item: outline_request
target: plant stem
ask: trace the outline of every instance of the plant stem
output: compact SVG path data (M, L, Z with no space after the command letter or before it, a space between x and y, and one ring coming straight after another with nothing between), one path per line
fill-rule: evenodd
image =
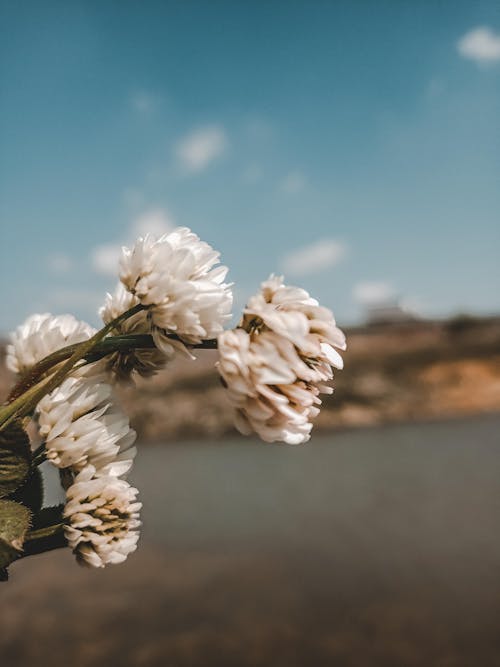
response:
M58 523L56 524L42 527L32 531L28 532L27 537L26 535L25 543L31 541L50 537L59 533L63 530L65 523Z
M151 334L130 334L126 335L109 336L97 343L91 351L84 358L89 362L94 362L114 352L125 352L137 349L150 349L156 347ZM66 359L70 358L80 344L71 344L49 355L36 364L25 374L21 378L11 391L7 401L11 403L40 381L41 377L52 368ZM188 346L197 349L217 349L217 339L208 339L200 343ZM174 333L167 336L173 340L181 340Z
M30 414L42 397L49 393L60 384L78 361L86 356L93 348L98 343L114 328L126 319L132 316L146 307L141 304L136 305L110 322L88 340L77 345L74 351L63 365L46 381L38 384L28 390L9 404L0 410L0 431L15 419Z
M36 467L43 463L43 462L47 460L46 457L47 453L45 447L45 443L42 443L37 449L33 451L32 456L32 467Z
M23 547L23 552L20 558L24 558L33 555L46 552L54 549L67 547L67 542L64 533L64 523L60 523L45 527L32 531L28 534Z

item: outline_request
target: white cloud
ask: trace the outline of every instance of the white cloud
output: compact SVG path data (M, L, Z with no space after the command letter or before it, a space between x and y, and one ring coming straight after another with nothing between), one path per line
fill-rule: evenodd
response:
M132 211L137 211L140 207L144 205L144 195L139 189L130 187L124 190L122 194L122 201L126 208Z
M190 173L195 173L205 169L216 159L225 153L228 147L228 140L224 129L219 126L208 126L194 131L179 141L175 149L176 155L183 169Z
M121 252L121 245L117 243L112 243L108 244L102 244L93 248L91 254L91 261L93 269L98 273L104 275L117 275L118 271L118 263Z
M254 116L248 119L246 123L246 131L248 135L252 140L269 142L273 138L274 130L272 124L266 119Z
M500 61L500 33L496 33L488 27L478 27L468 32L458 41L457 46L459 52L463 57L468 58L480 63L490 63Z
M143 236L148 233L158 236L168 233L175 227L175 223L173 219L165 209L159 208L153 208L143 213L132 223L129 234L129 240L135 241L138 236Z
M305 177L302 172L297 170L289 173L283 180L280 185L282 191L288 194L295 194L300 192L304 189L306 185L306 181Z
M383 304L393 300L396 294L394 288L390 283L382 281L366 281L357 284L353 290L353 298L359 303L365 306L373 306Z
M284 272L288 274L300 276L320 272L337 264L346 255L346 246L342 243L333 239L323 239L295 251L291 252L282 259L281 266Z
M70 311L76 309L85 309L95 313L102 300L102 292L97 290L73 288L59 288L50 291L46 304L48 310L66 310Z
M118 272L119 259L121 255L121 249L123 245L132 245L138 237L149 233L155 236L160 236L171 231L175 226L174 218L163 208L153 208L147 210L133 220L126 234L121 241L98 245L92 249L90 258L93 269L99 274L104 275L112 275L117 276Z
M50 255L47 259L47 266L52 273L58 274L62 274L66 273L72 269L74 263L73 259L69 256L63 253L55 253L57 254Z
M436 78L432 78L429 82L426 89L426 94L427 98L431 99L435 99L443 95L445 91L445 86L443 82Z
M255 164L250 164L244 171L242 175L242 179L244 184L248 185L252 185L258 183L262 178L262 171L260 167Z
M141 115L145 116L149 115L155 111L157 107L157 100L155 96L151 94L144 91L138 91L132 95L131 100L131 105L134 110Z

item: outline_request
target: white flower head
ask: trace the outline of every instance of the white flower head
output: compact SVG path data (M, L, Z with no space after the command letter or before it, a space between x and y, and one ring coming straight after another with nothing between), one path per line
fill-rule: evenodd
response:
M296 347L303 358L317 361L319 360L339 369L343 369L343 360L335 348L346 350L345 334L337 327L332 311L322 306L303 289L285 285L282 277L271 276L268 280L262 283L260 292L250 299L244 311L242 326L248 330L271 330L291 341Z
M282 441L292 445L309 441L312 426L311 420L318 414L321 402L318 396L321 390L315 384L301 379L299 375L307 375L307 368L298 355L290 341L272 332L267 332L254 336L240 328L222 333L218 338L219 356L218 369L228 390L230 400L235 410L235 425L240 432L246 435L255 432L266 442Z
M152 376L166 365L172 355L167 355L155 347L151 348L133 348L125 352L116 352L106 357L106 367L119 381L128 382L133 372L147 378ZM104 304L99 313L104 323L107 324L139 303L138 298L126 290L124 286L120 281L113 294L107 294ZM152 334L151 321L146 311L141 311L121 322L115 330L116 334Z
M100 567L125 561L128 555L136 550L139 534L138 529L140 525L139 512L142 504L136 500L138 491L126 481L111 474L100 474L90 464L77 475L72 486L67 491L67 500L63 515L66 519L65 534L70 547L81 564L93 567Z
M294 445L309 440L313 418L319 413L320 393L332 393L333 389L326 384L333 378L332 367L343 368L343 361L335 348L345 349L345 336L337 327L331 311L320 306L305 290L284 285L282 278L272 276L261 287L261 291L250 299L238 329L222 333L218 339L220 360L217 366L228 390L230 400L236 411L236 427L244 434L255 432L266 442L282 441Z
M61 385L43 398L36 407L40 435L45 441L47 459L60 468L69 468L76 472L91 464L99 469L118 461L127 461L129 468L136 453L134 445L136 434L130 427L128 419L113 402L112 389L103 375L90 378L70 376L63 381Z
M143 304L148 306L155 341L159 348L170 354L176 346L166 334L174 334L185 344L196 344L206 339L214 338L223 331L223 324L231 318L232 296L230 285L224 282L227 272L226 266L217 266L220 254L187 228L181 227L157 239L149 235L139 238L132 249L123 248L120 264L120 279L127 289Z
M96 331L88 324L78 320L71 315L54 316L47 314L35 314L31 316L11 334L11 342L7 349L7 365L10 370L18 374L24 373L45 357L68 345L82 342L92 337Z

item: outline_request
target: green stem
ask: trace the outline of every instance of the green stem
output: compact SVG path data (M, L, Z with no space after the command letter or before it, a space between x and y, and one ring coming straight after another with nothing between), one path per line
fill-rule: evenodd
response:
M22 407L24 403L31 403L32 397L38 394L48 383L49 379L47 377L45 381L41 381L26 391L20 396L13 401L2 408L0 408L0 431L4 429L10 422L17 418L17 412ZM27 410L24 414L28 414Z
M23 552L20 557L22 558L60 548L67 547L67 541L64 534L64 523L60 523L45 527L32 531L28 534L23 546Z
M105 338L95 345L93 349L85 356L86 362L94 362L114 352L127 352L137 349L151 349L156 347L151 334L130 334L113 336ZM45 373L72 355L80 344L71 344L49 355L36 364L25 374L21 378L11 391L8 400L9 404L21 396L38 382ZM217 339L209 339L188 347L200 349L217 349ZM174 333L167 336L173 340L181 340Z
M51 537L63 531L65 523L58 523L56 524L42 527L32 531L28 532L25 541L25 543L32 541L46 538Z
M136 305L110 322L88 340L77 345L75 350L67 360L49 379L36 385L24 393L9 404L0 410L0 431L15 419L19 418L31 413L43 396L49 393L60 384L78 361L86 356L93 348L98 343L114 328L126 319L132 316L146 307L141 304Z
M11 391L8 398L9 403L16 399L37 383L45 373L52 369L60 363L71 357L81 343L75 343L62 348L49 355L33 366L23 375ZM106 355L111 352L120 350L122 346L126 349L131 348L131 344L120 339L130 337L114 336L114 337L106 338L95 345L93 349L85 358L94 361ZM154 346L154 342L150 345L144 343L144 347ZM116 341L116 343L110 345L110 341Z
M45 447L45 443L42 443L37 449L33 451L32 456L32 467L36 467L43 463L43 462L47 460L47 453Z

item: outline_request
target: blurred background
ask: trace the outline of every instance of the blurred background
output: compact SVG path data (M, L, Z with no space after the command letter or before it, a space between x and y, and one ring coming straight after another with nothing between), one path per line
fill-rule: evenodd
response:
M163 233L178 225L189 226L219 251L235 287L235 322L246 300L272 271L303 287L332 310L349 339L344 371L337 373L335 394L326 400L312 441L303 447L268 445L236 435L211 352L202 352L196 364L176 363L152 381L120 392L141 442L133 477L143 499L143 535L139 550L123 565L97 572L78 569L70 553L56 552L17 563L0 591L0 655L5 664L172 666L444 665L500 665L499 429L500 425L500 4L495 0L426 2L222 1L207 2L0 0L0 273L4 286L0 332L4 351L9 332L33 312L72 313L98 326L97 310L116 283L119 249L145 232ZM2 366L0 388L4 397L12 379ZM48 471L47 504L58 500Z

